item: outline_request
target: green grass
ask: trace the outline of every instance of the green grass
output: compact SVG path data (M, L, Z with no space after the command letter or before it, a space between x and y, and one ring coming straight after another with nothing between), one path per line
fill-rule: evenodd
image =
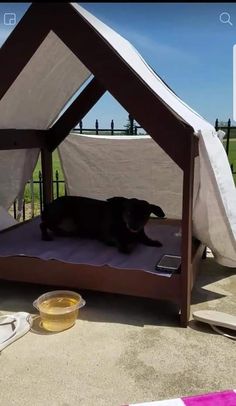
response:
M233 164L234 172L236 172L236 138L232 139L230 139L229 146L229 161L232 166ZM236 185L236 173L234 175L233 173L234 180ZM225 147L226 145L226 140L223 140L223 143Z
M61 166L59 157L57 151L53 151L53 180L56 180L56 171L58 171L58 179L60 180L64 180L64 175ZM33 189L35 205L36 210L40 209L39 208L40 202L40 195L39 184L33 184ZM39 181L39 172L42 172L41 165L41 159L39 156L39 159L36 165L35 169L33 173L33 180L35 181ZM25 188L25 202L30 204L31 200L31 189L29 184L27 184ZM64 194L64 184L59 184L59 196ZM55 198L57 194L56 188L56 184L54 184L53 187L53 191Z
M53 153L53 173L55 174L56 170L57 172L58 170L60 179L64 179L64 177L60 162L59 158L58 153L59 152L55 151ZM37 163L33 174L33 178L34 180L38 180L38 174L40 170L41 172L41 159L39 156L39 159Z

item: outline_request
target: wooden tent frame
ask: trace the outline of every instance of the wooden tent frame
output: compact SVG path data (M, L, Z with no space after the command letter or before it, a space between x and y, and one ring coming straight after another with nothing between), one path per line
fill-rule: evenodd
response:
M112 94L115 98L140 124L160 146L178 165L183 171L182 233L181 252L182 259L181 272L169 278L160 277L134 270L135 274L121 270L105 267L97 268L86 265L63 264L58 261L42 261L38 259L21 257L0 258L0 278L12 280L63 285L85 289L93 289L116 293L120 293L153 298L172 300L178 304L181 311L180 320L182 326L187 326L190 312L191 289L194 283L197 268L205 246L192 238L192 219L194 160L198 153L198 140L192 127L178 117L163 102L132 69L94 28L68 3L53 3L41 4L33 3L0 50L1 79L0 86L0 98L2 98L50 31L51 29L82 62L90 71L95 76L78 97L51 128L46 130L0 129L0 149L41 148L44 202L52 201L52 152L65 138L74 127L88 112L107 90ZM156 120L157 113L160 119Z

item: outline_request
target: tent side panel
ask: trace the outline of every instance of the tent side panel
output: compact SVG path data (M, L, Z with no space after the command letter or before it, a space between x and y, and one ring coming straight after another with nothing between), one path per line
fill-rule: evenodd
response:
M47 5L47 10L45 13L45 6L37 4L33 4L27 11L3 45L0 50L1 81L0 88L0 100L10 87L47 35L49 33L54 12L54 8Z

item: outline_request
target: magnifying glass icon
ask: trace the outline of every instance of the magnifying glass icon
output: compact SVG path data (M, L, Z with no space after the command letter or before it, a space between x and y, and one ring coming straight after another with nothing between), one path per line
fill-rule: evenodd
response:
M219 17L220 22L226 24L228 23L229 24L232 26L233 24L232 25L230 14L227 12L222 12Z

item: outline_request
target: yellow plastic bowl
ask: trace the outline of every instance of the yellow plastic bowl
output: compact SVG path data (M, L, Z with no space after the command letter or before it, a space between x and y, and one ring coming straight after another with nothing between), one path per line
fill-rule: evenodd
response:
M42 295L37 299L33 303L34 307L39 311L43 327L47 330L56 332L65 330L73 326L75 323L79 313L79 309L86 304L85 300L77 293L72 291L60 290L49 292Z

